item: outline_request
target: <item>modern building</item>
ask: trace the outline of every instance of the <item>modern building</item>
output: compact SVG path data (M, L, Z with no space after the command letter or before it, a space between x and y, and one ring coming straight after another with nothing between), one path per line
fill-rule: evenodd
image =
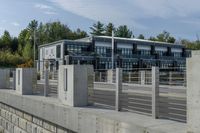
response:
M112 53L112 37L102 36L94 36L90 37L72 41L73 40L63 40L39 46L39 51L38 70L43 71L45 67L45 61L49 61L49 69L52 71L58 69L59 65L68 64L92 64L94 67L94 69L112 69L112 61L111 57ZM115 37L114 40L114 68L119 67L129 70L136 68L149 68L152 66L158 66L162 68L166 68L173 67L181 68L185 67L186 63L186 57L190 57L190 51L186 49L183 45L179 44L173 44L146 40L136 39L131 38L131 39Z

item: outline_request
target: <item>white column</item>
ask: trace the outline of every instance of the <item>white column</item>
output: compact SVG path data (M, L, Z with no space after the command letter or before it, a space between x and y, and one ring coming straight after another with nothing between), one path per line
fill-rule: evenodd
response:
M48 96L49 92L49 71L47 70L45 70L45 71L44 75L45 73L44 77L45 81L44 82L44 96Z
M33 93L33 90L37 82L37 78L36 69L34 68L17 68L16 71L16 92L22 95L29 95Z
M200 61L200 51L193 51L192 53L192 57L187 59L186 72L187 70L187 115L188 133L200 133L200 97Z
M141 85L145 85L145 71L140 71L140 74L141 78L140 76L141 80Z
M121 110L120 101L120 96L122 93L122 69L120 68L116 68L116 94L115 101L116 99L115 104L115 109L116 111L120 111Z
M108 70L107 71L107 82L109 83L113 83L113 71L114 70L110 69Z
M92 82L88 81L88 75L91 71L88 69L92 68L86 65L61 65L59 68L59 72L58 89L58 97L61 101L62 103L66 105L75 107L86 106L88 105L88 89L89 85L88 85L89 83L91 87L91 83ZM90 76L92 76L91 73Z
M156 119L159 117L159 68L157 67L152 67L152 117Z

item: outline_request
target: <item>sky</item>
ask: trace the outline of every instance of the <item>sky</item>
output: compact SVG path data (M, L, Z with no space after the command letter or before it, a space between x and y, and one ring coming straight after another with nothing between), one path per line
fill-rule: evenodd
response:
M0 36L5 31L3 30L8 30L12 36L18 36L18 35L22 29L26 28L29 22L34 19L44 23L47 22L51 22L59 20L63 23L68 25L72 29L80 28L90 33L89 27L98 20L104 23L112 22L116 26L123 25L127 25L133 31L134 35L144 34L146 37L155 36L165 30L169 32L178 39L185 39L196 40L199 35L200 37L200 1L196 0L0 0Z

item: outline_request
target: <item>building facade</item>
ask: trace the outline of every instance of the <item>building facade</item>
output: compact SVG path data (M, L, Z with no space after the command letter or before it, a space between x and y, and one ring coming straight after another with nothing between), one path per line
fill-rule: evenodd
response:
M45 62L48 62L50 71L58 69L59 65L70 64L90 64L94 66L94 69L100 70L111 69L112 67L112 38L105 36L95 36L81 39L73 41L69 40L63 40L39 46L38 70L42 72L45 68ZM122 38L114 37L114 68L118 67L129 70L136 68L149 68L153 66L157 66L161 68L169 68L171 67L184 68L186 64L186 58L190 56L190 51L186 49L183 45L166 43L160 42L156 42L147 40L133 39Z

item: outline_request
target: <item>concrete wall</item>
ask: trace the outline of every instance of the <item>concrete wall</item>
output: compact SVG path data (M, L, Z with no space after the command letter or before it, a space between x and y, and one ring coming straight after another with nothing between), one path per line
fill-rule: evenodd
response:
M73 133L73 131L68 130L52 123L41 119L32 115L28 114L17 109L11 107L4 104L0 103L0 127L2 127L1 131L5 133L7 132L10 133L52 133Z
M10 77L9 73L10 75L9 70L10 69L0 69L0 89L10 88L9 87L9 83L10 81L9 80L9 75Z
M71 131L79 133L139 133L185 133L186 124L167 120L156 120L151 118L151 117L124 112L118 112L111 110L100 109L93 107L76 108L62 105L59 100L52 98L37 96L24 96L16 94L14 91L6 90L0 90L0 101L5 104L11 107L21 111L23 113L20 113L17 111L20 117L23 118L20 126L20 130L27 127L27 125L22 123L28 123L24 117L24 112L27 112L33 116L38 116L34 117L32 126L37 125L39 128L44 127L44 122L51 122L58 127L63 127ZM8 122L10 118L9 112L5 111L4 107L0 107L3 111L2 110L3 116L3 120L6 121L2 123ZM5 116L3 112L7 112ZM16 117L16 113L12 118ZM3 127L6 127L4 123ZM40 118L38 119L34 118Z

